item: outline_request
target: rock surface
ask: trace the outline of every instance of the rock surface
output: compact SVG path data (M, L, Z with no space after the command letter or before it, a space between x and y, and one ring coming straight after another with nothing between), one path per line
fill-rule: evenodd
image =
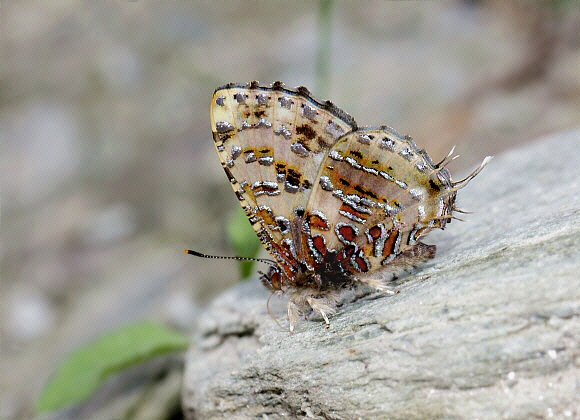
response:
M464 217L468 222L454 222L443 232L433 232L425 242L438 244L438 257L393 285L401 292L394 296L374 293L341 307L327 331L319 318L303 323L293 335L280 329L266 311L267 291L256 281L239 284L216 299L200 320L198 333L188 354L183 389L183 405L186 418L313 418L336 419L377 418L402 419L415 418L488 419L511 418L580 418L580 129L557 134L496 157L470 185L458 194L458 205L475 212ZM283 301L272 299L272 309L283 324L285 320Z

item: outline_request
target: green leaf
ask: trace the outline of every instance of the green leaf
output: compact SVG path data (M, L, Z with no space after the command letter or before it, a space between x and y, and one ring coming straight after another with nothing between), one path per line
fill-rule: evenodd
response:
M261 243L248 220L242 208L240 206L235 214L231 217L227 227L227 232L228 238L236 256L255 258L262 247ZM241 278L248 278L253 272L253 266L254 262L250 261L242 261L240 266Z
M186 336L173 330L147 322L137 324L128 326L107 334L84 347L73 352L59 367L53 376L45 386L35 404L35 408L38 413L59 409L71 404L79 402L91 395L103 380L109 375L144 360L163 353L186 350L189 341Z

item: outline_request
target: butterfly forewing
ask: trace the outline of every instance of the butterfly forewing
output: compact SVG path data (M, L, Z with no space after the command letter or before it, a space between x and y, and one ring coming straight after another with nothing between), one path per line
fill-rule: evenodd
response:
M295 91L284 89L281 84L276 84L271 88L251 84L246 86L229 85L216 89L211 106L211 122L216 148L225 171L236 194L256 232L269 252L281 262L292 264L295 260L304 260L303 247L294 248L291 223L298 213L300 217L307 204L321 164L331 146L344 134L357 125L347 114L339 115L331 105L323 105L310 98L305 88Z

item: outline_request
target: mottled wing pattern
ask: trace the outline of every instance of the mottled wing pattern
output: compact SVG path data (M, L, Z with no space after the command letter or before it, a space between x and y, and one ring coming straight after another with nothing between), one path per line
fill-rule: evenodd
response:
M449 173L444 169L438 169L423 150L418 149L410 138L402 137L389 127L381 127L377 129L360 129L347 134L335 143L323 161L307 206L306 221L309 227L307 242L312 259L310 265L319 265L331 258L342 263L346 270L354 274L366 273L378 269L415 244L433 228L444 226L451 211L455 195Z
M224 169L237 196L255 231L266 248L279 262L289 276L292 262L304 260L303 247L293 247L292 238L300 237L300 226L293 226L292 222L306 207L320 167L330 148L342 135L356 128L354 119L328 102L320 103L313 99L306 88L299 88L295 91L287 89L279 82L270 87L259 86L256 81L248 85L227 85L217 89L212 99L211 110L211 125L216 148Z

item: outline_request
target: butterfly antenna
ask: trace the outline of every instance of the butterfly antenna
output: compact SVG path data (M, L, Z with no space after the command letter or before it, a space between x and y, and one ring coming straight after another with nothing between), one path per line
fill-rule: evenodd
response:
M184 253L192 255L203 258L216 259L227 259L241 261L254 261L263 263L267 264L271 266L275 266L277 265L276 261L265 259L234 256L235 257L229 256L221 256L209 255L205 254L192 250L184 250Z
M272 292L267 300L267 308L268 312L273 319L280 328L287 332L291 332L290 329L287 328L281 325L274 314L271 310L269 305L271 297L277 292L274 292L276 291Z

